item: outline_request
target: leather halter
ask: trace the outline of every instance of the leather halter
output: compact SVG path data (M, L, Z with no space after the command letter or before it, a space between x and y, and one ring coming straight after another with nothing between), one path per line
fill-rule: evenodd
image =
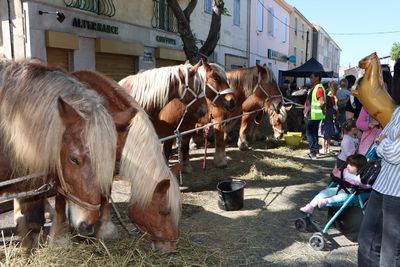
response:
M186 110L194 103L199 99L205 97L205 92L203 91L197 94L190 88L188 83L189 77L189 73L188 69L185 69L185 84L183 93L181 97L180 98L181 102L183 100L187 92L188 92L193 96L193 100L186 105Z
M207 87L213 91L216 94L212 101L212 104L216 104L215 103L220 96L228 94L233 93L233 90L231 88L227 88L222 91L217 91L211 84L207 82L207 78L204 82L203 92L205 93Z
M73 194L69 189L66 182L65 181L61 170L58 175L59 177L60 186L57 186L57 192L59 193L72 202L84 209L92 211L99 211L101 204L99 204L95 205L82 200Z

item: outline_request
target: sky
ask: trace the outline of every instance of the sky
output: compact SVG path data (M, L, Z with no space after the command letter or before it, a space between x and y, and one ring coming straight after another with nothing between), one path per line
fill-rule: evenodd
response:
M389 56L393 43L400 42L400 0L319 0L286 0L287 3L296 7L310 22L321 25L325 30L338 45L341 49L340 66L356 66L359 60L373 52L377 52L379 57ZM397 33L362 35L338 35L333 33L360 33L387 32L389 31L397 31Z

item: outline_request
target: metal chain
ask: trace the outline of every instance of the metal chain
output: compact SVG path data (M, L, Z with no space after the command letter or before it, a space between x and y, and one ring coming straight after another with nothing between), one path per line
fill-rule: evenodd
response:
M179 131L179 129L176 129L174 132L176 137L176 141L178 152L178 162L182 167L182 154L181 150L182 144L182 135ZM183 181L182 172L183 171L179 170L179 177L180 185L183 185Z
M30 197L42 194L49 191L53 189L54 185L53 183L47 183L36 189L24 192L17 193L13 193L2 195L0 198L0 203L2 203L11 200L15 198L23 198Z

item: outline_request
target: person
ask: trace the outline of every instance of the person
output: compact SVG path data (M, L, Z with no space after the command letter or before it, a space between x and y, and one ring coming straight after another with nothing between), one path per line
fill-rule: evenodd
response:
M343 170L345 168L346 164L346 159L351 155L355 154L356 151L358 146L358 139L353 136L357 135L358 129L357 129L355 121L352 119L350 119L344 122L342 129L343 133L343 138L341 144L341 150L339 154L338 155L336 162L336 166L339 170Z
M382 130L382 129L379 122L369 114L368 113L364 107L362 107L358 118L356 122L356 125L358 129L362 131L362 134L359 147L357 152L360 154L365 155L373 143L376 138L378 137Z
M349 119L353 118L353 119L357 120L358 117L361 110L362 106L361 102L357 98L352 95L350 95L349 99L346 104L345 109L345 114L346 120ZM356 90L363 78L362 76L360 79L359 79L355 82L349 82L354 80L351 78L348 79L349 83L348 81L349 88L352 88L354 84ZM347 75L346 78L350 76L354 78L355 79L353 75Z
M339 89L338 89L336 94L338 110L338 125L341 130L341 127L345 121L346 120L345 111L346 104L349 99L351 93L348 89L348 81L345 79L341 79L339 85Z
M323 139L322 142L322 147L319 151L320 154L326 154L331 152L330 149L330 141L333 136L335 136L334 114L335 112L335 97L332 88L327 88L326 93L325 118L321 121L320 126L320 137L321 135ZM330 83L331 85L332 87L332 83Z
M399 211L400 207L400 185L399 181L400 165L400 107L397 107L388 123L379 136L376 141L377 145L376 150L377 154L382 158L381 163L381 170L373 186L359 234L358 261L358 266L400 266L400 226L400 215Z
M317 206L321 208L325 206L329 203L338 202L344 201L349 195L343 190L339 188L339 185L335 186L326 188L320 191L310 202L300 209L301 212L309 214L312 214L314 210ZM347 159L347 165L343 172L343 177L345 181L351 184L357 185L361 185L361 180L359 172L366 164L367 160L364 155L356 154L354 155L350 155Z
M310 76L310 80L312 87L310 91L306 102L304 111L306 120L306 134L308 141L309 151L308 158L315 159L319 151L318 138L319 123L325 118L325 106L326 96L324 88L321 83L321 73L313 72Z

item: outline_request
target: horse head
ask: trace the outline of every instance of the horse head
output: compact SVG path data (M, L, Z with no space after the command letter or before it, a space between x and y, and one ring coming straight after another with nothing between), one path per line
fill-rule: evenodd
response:
M200 78L202 86L206 96L211 102L213 106L222 106L224 110L228 111L232 111L235 107L236 101L234 93L230 87L228 83L227 78L225 72L219 65L211 63L209 64L201 59L201 65L199 69Z
M143 208L136 204L130 204L128 211L130 217L140 231L146 234L146 238L152 242L153 249L161 253L166 253L174 251L178 242L179 232L176 221L171 211L168 198L168 193L170 186L170 179L166 179L159 182L156 187L150 202L147 206Z
M257 82L252 92L257 95L260 99L264 99L264 108L268 111L270 124L274 132L274 137L278 139L282 138L285 128L285 124L287 117L287 111L291 109L291 106L287 106L283 105L283 97L272 71L270 68L261 66L258 64L256 64L258 76L257 77Z
M62 143L60 153L60 164L58 192L65 197L68 204L67 211L72 226L76 229L79 234L87 236L94 234L94 226L100 218L100 208L102 196L104 193L108 194L111 189L111 184L112 174L110 175L108 185L103 186L98 180L96 176L96 172L90 152L92 151L91 144L87 139L86 130L86 119L81 116L75 109L60 97L58 103L58 108L61 120L65 126L65 130L62 136Z
M268 111L269 117L269 121L274 133L274 138L277 139L281 139L283 136L285 129L285 123L287 119L287 113L292 107L292 105L288 105L282 104L278 109L278 110L273 109L269 109Z
M188 113L196 116L196 118L201 118L207 113L208 109L207 104L204 93L202 89L199 85L198 70L201 65L201 61L193 66L188 63L182 66L180 70L180 74L181 84L184 87L180 96L180 101L184 104L186 108Z

